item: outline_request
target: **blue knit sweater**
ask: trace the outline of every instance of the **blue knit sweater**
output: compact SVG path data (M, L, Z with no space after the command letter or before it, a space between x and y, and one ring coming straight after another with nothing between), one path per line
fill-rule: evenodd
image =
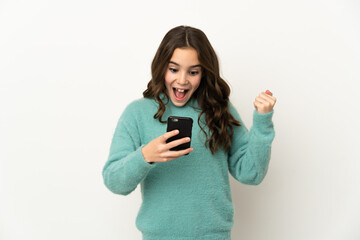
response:
M233 106L229 105L230 111L235 118L240 121L242 126L234 128L234 134L231 147L228 153L220 149L213 156L205 144L205 136L198 125L197 121L200 111L192 106L198 107L196 100L192 99L183 107L176 107L170 100L166 107L166 111L162 119L166 120L170 115L190 117L194 119L193 130L191 142L194 151L189 154L169 162L149 164L143 158L141 148L155 138L166 133L166 125L153 118L159 105L152 99L143 98L129 104L119 119L111 144L109 157L103 169L104 182L108 189L117 194L128 195L140 184L143 201L136 220L136 226L142 232L144 240L229 240L232 226L234 212L230 188L228 171L236 179L242 183L255 185L260 183L267 172L274 132L272 120L273 112L260 114L255 110L253 116L253 125L250 131L247 130Z

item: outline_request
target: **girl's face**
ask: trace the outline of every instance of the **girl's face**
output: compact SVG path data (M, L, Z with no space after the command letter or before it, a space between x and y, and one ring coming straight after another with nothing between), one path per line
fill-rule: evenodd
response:
M165 73L165 83L169 97L174 105L180 107L186 104L198 87L199 87L202 75L200 63L198 59L198 55L196 50L192 48L176 48L173 53Z

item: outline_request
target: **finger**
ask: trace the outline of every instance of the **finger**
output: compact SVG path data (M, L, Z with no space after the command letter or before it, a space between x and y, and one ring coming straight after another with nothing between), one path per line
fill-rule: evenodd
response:
M179 130L172 130L174 131L167 132L161 136L160 137L162 138L163 142L166 142L166 140L172 137L177 135L178 133L179 135Z
M275 99L276 98L263 92L262 91L259 95L259 97L261 97L265 99L268 99L270 102L270 100L274 101Z
M172 151L170 150L164 153L163 153L162 157L165 158L169 160L170 159L172 160L178 158L187 154L193 151L193 148L187 148L187 149L176 151Z
M276 100L277 99L264 93L261 93L258 97L260 102L261 98L262 99L267 102L271 103L273 105L275 104Z
M266 111L266 112L273 109L273 108L275 104L275 102L271 100L272 101L269 101L260 97L257 97L255 100L254 105L257 110L261 112Z
M266 96L269 100L270 98L274 104L276 103L276 99L271 92L271 95L265 94L265 98Z
M260 108L267 109L272 109L274 105L270 102L262 99L261 98L257 101L256 102L258 103L258 107Z
M162 157L160 161L163 162L167 162L175 159L176 158L163 157L163 159Z
M255 99L255 103L257 107L261 107L261 108L265 107L267 108L273 105L273 101L268 99L265 99L260 96L259 96Z
M166 144L168 150L172 148L185 143L190 142L190 138L188 137L186 137L184 138L172 141Z
M260 96L258 96L257 98L256 96L255 102L261 103L262 104L266 104L268 102L267 99L265 99Z
M257 101L256 102L255 100L254 105L257 110L259 109L262 109L264 105L261 103Z
M266 90L266 92L265 93L271 96L273 96L273 94L270 90Z

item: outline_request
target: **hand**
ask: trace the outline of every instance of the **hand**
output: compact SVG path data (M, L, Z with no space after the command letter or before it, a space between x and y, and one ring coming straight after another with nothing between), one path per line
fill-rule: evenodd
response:
M261 92L255 100L254 105L257 110L259 114L267 113L273 110L274 106L276 102L276 98L272 96L274 95L268 90L265 91L267 92Z
M170 149L177 146L185 143L190 141L190 138L187 137L173 141L166 144L166 140L178 134L180 132L177 130L173 130L175 131L168 132L159 137L152 140L147 145L142 148L142 153L145 161L149 163L154 162L167 162L178 158L193 151L193 148L189 148L184 150L176 151L171 151Z

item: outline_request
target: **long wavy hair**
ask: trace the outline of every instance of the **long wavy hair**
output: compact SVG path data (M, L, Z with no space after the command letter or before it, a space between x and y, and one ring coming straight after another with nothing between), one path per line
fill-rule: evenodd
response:
M169 63L175 49L180 48L192 48L196 50L202 71L202 77L198 89L194 92L192 97L197 98L198 104L201 109L198 119L198 123L201 129L204 133L206 137L205 145L210 148L213 155L221 146L227 153L230 148L233 134L233 126L240 126L240 122L233 117L229 110L229 102L230 88L226 82L220 77L219 68L219 64L217 56L207 37L201 30L187 26L179 26L170 30L163 39L156 53L151 66L152 79L148 83L147 88L143 93L144 98L153 98L158 102L159 106L157 111L154 116L155 119L159 119L160 122L165 123L162 119L166 107L161 95L164 94L169 102L169 96L166 89L164 77ZM201 121L201 116L205 114L205 122ZM205 125L209 127L209 133L205 129Z

